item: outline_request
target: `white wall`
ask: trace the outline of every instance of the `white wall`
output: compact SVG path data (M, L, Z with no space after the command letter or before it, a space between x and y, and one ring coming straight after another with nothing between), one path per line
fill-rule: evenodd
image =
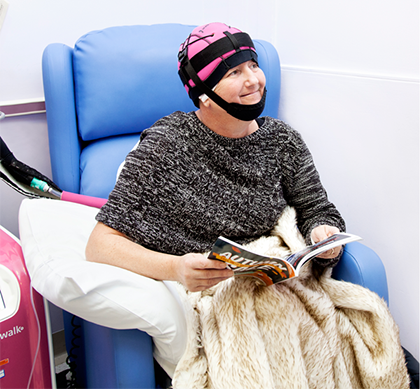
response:
M418 3L410 0L398 1L357 0L350 2L293 0L277 2L275 42L283 63L282 83L281 117L302 133L312 152L330 197L345 217L349 231L362 236L365 244L374 249L382 259L387 271L390 299L390 308L400 328L402 342L417 358L419 354L419 217L419 44Z
M113 25L176 22L187 24L201 24L210 21L224 21L248 32L254 37L271 41L279 52L283 68L280 116L302 133L311 150L331 199L340 209L347 222L348 230L364 237L364 243L371 247L381 256L387 271L390 296L390 308L401 331L402 344L419 358L419 265L419 226L418 222L419 142L419 88L419 43L418 2L411 0L358 0L337 2L332 0L275 0L251 1L215 0L211 2L157 0L153 2L121 0L117 3L104 0L37 0L9 0L9 11L0 34L0 102L42 97L41 60L42 51L49 42L62 42L71 45L85 32ZM18 158L50 175L45 116L41 114L18 118L8 118L0 123L1 135ZM17 234L17 209L21 198L1 183L0 223Z

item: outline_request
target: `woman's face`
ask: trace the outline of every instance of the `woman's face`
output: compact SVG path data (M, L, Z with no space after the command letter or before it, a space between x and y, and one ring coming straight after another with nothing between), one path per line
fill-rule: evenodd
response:
M254 61L250 60L241 64L236 67L229 70L216 86L214 92L229 103L236 103L246 105L256 104L260 101L263 95L266 82L264 73Z

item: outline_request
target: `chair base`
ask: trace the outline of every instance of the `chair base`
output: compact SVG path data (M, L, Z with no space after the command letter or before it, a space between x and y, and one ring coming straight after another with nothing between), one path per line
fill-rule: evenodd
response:
M151 337L147 333L137 330L118 330L105 327L86 321L67 312L64 312L65 333L70 365L74 383L76 387L91 388L146 388L156 388L153 360L153 346Z

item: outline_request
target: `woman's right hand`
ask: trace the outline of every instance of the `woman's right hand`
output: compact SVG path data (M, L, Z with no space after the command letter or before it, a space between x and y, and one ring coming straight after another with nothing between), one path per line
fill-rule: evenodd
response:
M208 289L216 284L233 276L233 271L226 268L226 263L220 261L207 259L204 255L191 253L182 256L170 255L150 250L130 240L123 234L101 223L97 223L89 239L86 249L86 257L88 261L102 263L119 267L156 280L173 280L181 282L187 289L193 292Z
M226 268L226 263L216 260L211 260L200 254L191 253L181 256L175 263L176 268L175 271L178 276L178 281L182 283L189 291L194 292L205 290L233 276L233 270Z

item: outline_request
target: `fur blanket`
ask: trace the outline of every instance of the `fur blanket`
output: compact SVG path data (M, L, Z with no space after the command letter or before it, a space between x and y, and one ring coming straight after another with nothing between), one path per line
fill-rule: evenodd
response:
M184 301L187 318L189 338L185 353L177 366L172 382L175 389L249 389L338 388L342 389L357 388L388 389L410 388L403 352L400 346L398 329L389 312L386 303L374 293L360 286L332 279L330 269L319 277L314 277L309 263L298 278L271 286L265 287L250 277L229 279L206 291L191 293L180 287L180 293ZM290 250L294 252L303 247L304 242L296 227L294 210L290 208L282 216L271 237L264 237L247 246L251 249L275 256L283 255Z

